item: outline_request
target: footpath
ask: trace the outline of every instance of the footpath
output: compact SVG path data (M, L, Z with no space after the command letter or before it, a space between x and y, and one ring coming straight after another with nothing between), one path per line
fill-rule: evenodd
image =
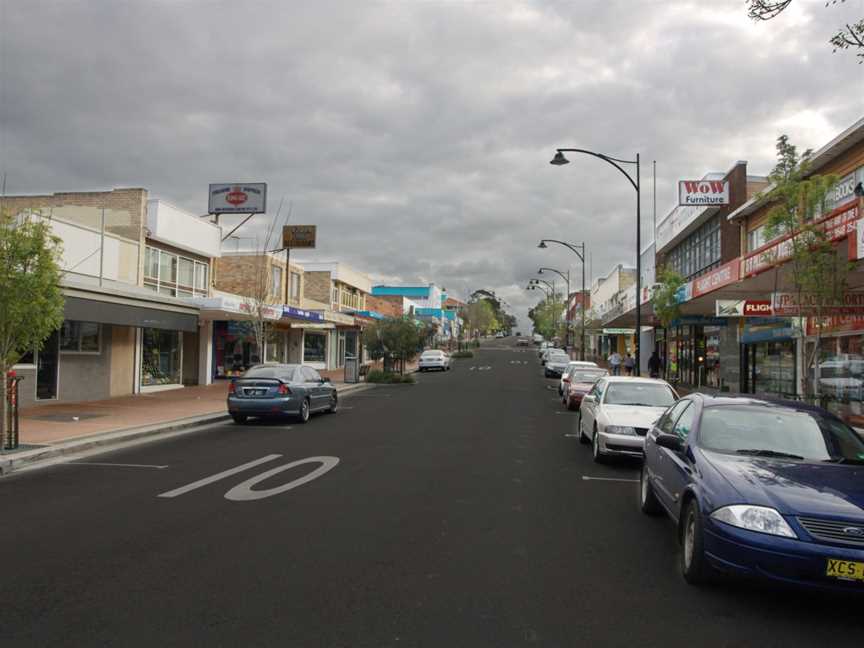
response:
M108 447L228 420L226 401L228 386L227 380L206 386L196 386L79 403L44 404L21 409L19 415L19 447L14 450L0 450L0 476L39 462L103 447ZM348 384L337 381L345 376L342 371L320 372L330 378L340 395L370 387L366 383Z

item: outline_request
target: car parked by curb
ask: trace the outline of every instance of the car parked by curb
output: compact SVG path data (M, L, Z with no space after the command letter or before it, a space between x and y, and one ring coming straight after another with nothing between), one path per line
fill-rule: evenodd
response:
M237 424L245 423L249 417L269 418L287 416L294 416L302 423L308 422L312 413L326 411L333 413L338 410L338 392L328 378L323 378L314 368L302 365L266 363L252 366L241 376L230 383L227 404L228 413Z
M432 370L445 371L449 371L451 367L451 361L450 357L446 352L439 350L426 350L421 355L418 362L418 371L423 372Z

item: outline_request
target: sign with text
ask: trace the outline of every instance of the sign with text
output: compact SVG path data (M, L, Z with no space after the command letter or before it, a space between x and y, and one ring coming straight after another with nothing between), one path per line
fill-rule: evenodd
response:
M679 184L679 206L717 206L728 205L730 201L729 194L729 182L721 180L681 180Z
M316 248L316 225L292 225L283 227L283 248Z
M208 214L253 214L266 212L266 199L267 187L266 183L221 183L209 185Z
M794 251L794 241L792 235L788 235L745 257L743 263L743 276L752 276L790 259ZM857 204L828 215L817 223L825 232L829 241L837 241L856 231L856 222L860 216Z
M774 314L778 316L820 315L824 317L846 315L857 315L864 314L864 293L849 293L843 295L841 300L828 303L821 302L818 295L803 295L799 298L798 294L790 293L774 293L772 297L772 306Z
M773 316L772 301L767 300L716 300L715 305L717 317L764 317Z
M812 317L807 317L806 330L808 336L815 336L818 332L822 334L832 333L860 331L864 330L864 315L845 315L820 318Z
M692 297L695 298L708 293L735 282L739 281L740 271L740 259L737 258L697 278L692 281Z

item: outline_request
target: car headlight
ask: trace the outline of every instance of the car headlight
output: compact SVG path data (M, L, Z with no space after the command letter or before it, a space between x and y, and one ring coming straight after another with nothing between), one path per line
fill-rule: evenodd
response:
M604 431L609 434L630 435L636 435L635 427L627 426L607 425Z
M798 537L778 511L769 507L749 505L732 505L717 509L711 514L711 518L742 529L773 535L791 538Z

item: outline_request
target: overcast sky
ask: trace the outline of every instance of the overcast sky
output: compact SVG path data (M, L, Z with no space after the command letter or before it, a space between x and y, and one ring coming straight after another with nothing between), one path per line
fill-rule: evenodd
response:
M587 242L594 277L605 274L615 263L635 264L635 193L615 169L587 156L561 168L547 164L556 147L582 147L629 159L639 152L643 161L643 242L652 239L651 160L657 160L657 220L674 206L676 180L728 169L737 159L748 160L751 174L770 171L776 136L787 132L801 148L818 147L864 114L864 67L849 53L832 54L827 41L836 26L864 17L864 0L826 8L824 0L798 0L774 22L755 24L747 18L744 0L632 0L510 1L426 0L262 1L0 0L0 173L7 173L7 193L97 190L134 185L198 214L206 212L208 182L267 181L271 214L282 199L293 204L292 223L319 225L315 260L341 260L383 281L436 283L462 299L477 287L493 290L511 304L525 327L525 311L538 297L523 288L541 264L565 269L576 258L564 248L536 249L540 237Z

